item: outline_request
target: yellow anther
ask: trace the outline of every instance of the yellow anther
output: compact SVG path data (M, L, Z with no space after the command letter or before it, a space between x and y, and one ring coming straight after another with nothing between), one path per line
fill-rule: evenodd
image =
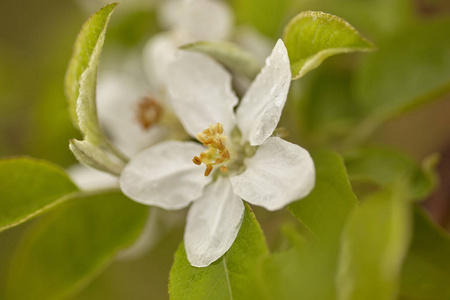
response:
M221 156L223 159L227 159L228 160L230 159L230 155L228 151L228 150L225 149L225 152L224 150Z
M220 169L221 172L226 173L227 171L227 166L221 166Z
M204 176L209 176L212 170L213 170L213 166L210 164L208 164L204 174Z
M201 165L202 162L200 158L196 156L193 158L193 162L197 165Z
M219 134L223 134L224 129L222 124L221 123L217 123L217 129Z
M225 145L222 140L218 140L218 149L222 151L226 150Z
M225 173L227 170L226 164L229 159L230 161L230 155L228 150L226 147L226 143L227 137L223 135L224 129L222 124L218 123L216 125L210 124L208 128L197 134L196 137L204 146L208 147L208 149L193 158L193 162L198 165L202 164L202 163L206 165L205 176L207 176L212 172L214 165L220 165L220 170Z

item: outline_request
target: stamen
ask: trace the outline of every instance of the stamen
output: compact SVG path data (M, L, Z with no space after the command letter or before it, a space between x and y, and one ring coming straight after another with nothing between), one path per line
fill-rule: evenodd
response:
M217 123L217 129L219 134L223 134L224 129L222 124L221 123Z
M220 140L218 140L218 149L222 151L226 149L224 143Z
M152 98L153 97L145 96L138 104L136 114L137 119L142 128L146 130L150 129L154 125L159 122L162 116L163 111L161 106L156 99Z
M227 137L223 135L224 129L222 124L218 123L216 125L210 124L208 128L197 134L196 137L203 145L208 147L208 149L193 158L193 162L198 165L202 164L202 163L206 165L206 169L204 175L207 176L211 173L215 165L220 166L220 170L225 173L227 170L226 164L230 158L230 153L226 147L226 143Z
M207 167L205 171L204 176L209 176L212 170L213 170L213 166L210 164L208 165L207 166Z
M201 165L202 162L199 157L195 156L193 159L193 162L197 165Z
M222 158L229 160L230 159L230 155L228 151L229 150L225 150L222 154Z

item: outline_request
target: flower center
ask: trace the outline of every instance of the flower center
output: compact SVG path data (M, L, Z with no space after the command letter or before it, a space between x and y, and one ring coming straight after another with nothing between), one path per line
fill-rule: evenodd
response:
M158 123L162 116L163 110L161 106L157 100L149 96L147 96L142 98L142 99L138 104L136 112L136 115L138 122L144 130L147 130L157 123Z
M230 154L226 146L227 137L223 133L224 129L222 123L217 123L216 125L210 124L208 128L203 131L198 133L195 137L205 146L209 148L200 154L200 156L196 156L193 158L193 162L198 165L205 164L206 168L204 175L209 176L214 166L220 166L220 171L224 173L227 172L227 168L226 164L230 159Z

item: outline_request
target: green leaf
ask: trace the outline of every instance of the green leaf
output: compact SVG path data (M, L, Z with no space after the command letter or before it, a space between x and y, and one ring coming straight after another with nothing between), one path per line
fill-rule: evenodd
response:
M348 66L351 62L349 57L335 57L330 60L328 64L323 65L312 74L301 80L302 90L301 96L293 99L297 105L295 108L297 113L292 117L302 122L301 127L303 131L307 131L304 136L314 140L315 144L324 145L335 144L342 141L342 138L346 136L354 130L355 123L360 120L360 115L351 91L353 72Z
M243 223L236 239L229 251L221 258L207 267L203 268L199 268L191 266L187 259L183 243L181 244L175 255L175 260L170 273L169 292L172 299L265 299L264 293L257 285L258 281L257 266L261 259L269 253L266 245L264 236L258 223L251 209L246 205Z
M181 49L203 53L208 55L215 59L226 67L235 72L245 76L251 79L255 77L261 69L262 67L254 56L249 52L232 43L220 41L201 41L195 43L184 45Z
M307 237L306 241L294 243L294 247L286 251L274 254L265 260L263 267L264 283L273 299L336 299L335 281L341 232L348 216L357 206L357 200L351 189L342 159L339 155L329 151L320 151L312 154L316 168L316 186L309 196L290 205L289 209L305 226L312 233L312 237ZM296 238L300 241L303 238Z
M352 214L347 223L342 238L341 250L339 260L339 270L337 280L338 300L364 299L371 300L397 299L400 283L401 267L409 245L412 213L410 209L411 204L405 199L405 194L402 189L391 190L386 189L376 194L372 195L362 202L361 206Z
M79 162L90 167L106 172L119 176L124 167L123 163L119 161L115 161L104 151L98 147L96 147L87 141L79 141L74 139L70 141L70 149L73 153Z
M301 1L296 1L296 11L304 11L308 10L319 11L324 11L341 17L346 20L351 20L352 25L360 30L360 32L366 33L373 37L381 39L401 29L410 26L415 16L414 5L410 0L319 0L305 0Z
M397 34L379 44L379 51L368 57L355 78L357 97L368 118L367 122L374 122L378 123L402 113L428 101L435 100L450 90L450 42L448 35L448 29L450 25L450 21L422 25Z
M90 279L108 264L117 252L129 246L139 235L146 221L148 208L130 200L120 193L111 192L106 194L79 195L74 197L63 206L42 218L24 237L11 263L6 293L8 299L59 299L67 296L88 283Z
M404 264L402 272L402 282L401 286L400 299L411 300L421 300L450 299L450 238L449 234L432 222L422 209L416 206L414 217L414 233L412 243Z
M348 23L344 20L336 16L319 12L312 12L310 11L301 13L291 20L285 29L283 39L287 47L291 63L291 68L293 79L298 79L310 71L316 68L327 58L334 55L344 53L373 51L375 49L374 45L363 37Z
M96 146L100 143L102 135L98 122L96 107L96 89L97 71L99 60L105 37L107 25L111 15L118 3L113 3L106 6L93 15L88 20L83 26L77 38L69 65L67 71L65 81L65 90L69 105L69 112L75 127L79 128L87 140Z
M78 190L62 169L48 162L27 158L14 158L0 161L0 179L2 183L0 187L0 231L1 231L20 224L42 213L65 200L67 195Z
M341 157L333 152L329 151L320 151L312 154L316 169L316 185L311 194L303 199L293 203L289 206L289 210L319 239L328 241L336 247L340 236L341 231L349 214L357 205L357 200L350 185L344 164Z
M400 182L408 182L408 193L410 198L421 200L430 194L437 185L437 176L435 168L438 160L436 155L432 155L425 159L421 167L409 157L402 153L394 150L379 148L364 148L345 156L346 164L350 178L352 182L361 181L367 181L372 182L382 187Z

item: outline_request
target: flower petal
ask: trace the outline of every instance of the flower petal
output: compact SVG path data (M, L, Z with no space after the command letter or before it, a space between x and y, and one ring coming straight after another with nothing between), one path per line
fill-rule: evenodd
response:
M134 77L129 75L110 72L100 77L97 92L97 103L100 123L111 139L114 145L119 148L122 152L128 156L132 156L154 144L164 139L168 134L166 128L157 125L147 129L144 129L138 120L137 111L140 102L145 97L150 95L143 85Z
M271 137L266 140L258 149L255 155L245 161L247 168L242 174L230 178L234 192L246 201L252 204L260 206L272 211L279 209L292 202L300 199L308 195L313 188L315 183L315 172L314 163L311 157L307 151L299 146L288 142L277 137Z
M173 61L178 45L176 39L171 32L158 34L151 38L144 47L143 54L144 69L153 92L157 95L161 97L164 92L165 94L165 85L167 78L167 66Z
M211 124L222 123L226 133L230 133L235 124L235 118L233 108L237 104L238 100L231 88L231 77L229 73L215 61L203 54L180 51L178 56L173 63L169 65L169 73L171 77L167 84L168 91L170 100L173 108L187 132L194 137L199 132L204 130Z
M243 219L244 207L242 200L234 194L228 178L219 177L217 181L207 186L202 196L193 203L188 213L187 222L184 237L185 246L187 257L191 265L198 267L206 267L226 253L233 243L239 231Z
M228 38L231 32L233 20L233 16L230 8L223 1L207 0L191 0L189 1L185 1L184 5L181 9L176 30L183 31L185 35L190 37L190 42L193 42L201 40L222 40Z
M182 5L183 1L181 0L165 0L161 1L157 7L157 20L161 28L165 30L170 30L177 26L179 18L180 18Z
M123 171L120 178L120 186L124 194L137 202L148 205L154 205L166 209L179 209L185 207L192 201L196 199L202 194L204 186L210 182L211 178L203 175L204 169L196 165L192 162L192 158L204 150L202 146L196 143L190 142L166 141L149 148L131 159Z
M250 141L250 145L260 145L272 134L278 123L286 100L291 80L291 75L289 59L287 50L282 41L279 39L270 56L266 61L266 64L254 81L243 98L237 110L237 119L238 125L242 132L242 137L243 141Z
M117 188L118 186L118 178L108 173L102 172L92 168L90 168L80 164L75 164L68 168L67 172L72 181L83 191L96 190L102 189Z

